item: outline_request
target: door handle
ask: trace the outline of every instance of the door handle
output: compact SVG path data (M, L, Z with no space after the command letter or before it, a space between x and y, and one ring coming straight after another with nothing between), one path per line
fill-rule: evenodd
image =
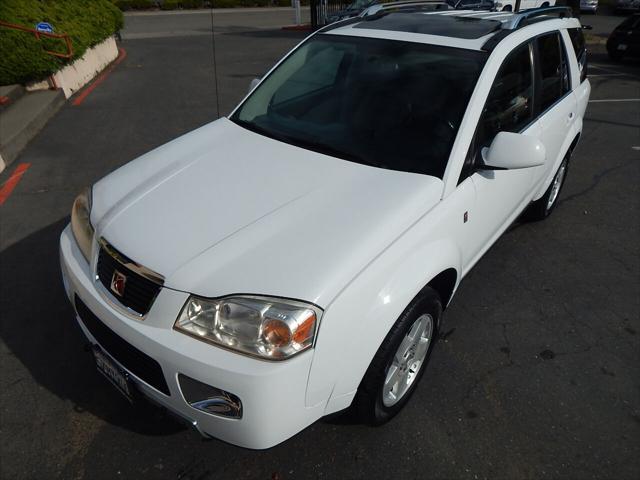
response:
M574 113L572 111L568 116L566 122L567 125L569 125L572 121L574 117Z

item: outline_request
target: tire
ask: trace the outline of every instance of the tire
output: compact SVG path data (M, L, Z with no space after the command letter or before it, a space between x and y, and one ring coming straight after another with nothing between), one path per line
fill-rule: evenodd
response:
M566 179L569 169L569 162L570 154L569 152L560 165L549 187L541 198L531 203L525 212L523 217L527 221L539 221L548 217L553 211L558 202L559 195Z
M503 7L502 11L509 12L513 11L512 10L512 6L510 5L506 5L508 6Z
M542 8L547 7L549 7L549 3L547 2L545 2L541 4L541 6Z
M405 310L393 326L377 351L360 384L354 402L354 412L360 422L372 425L381 425L392 419L406 404L415 390L424 372L437 337L437 327L442 314L442 304L437 292L426 286ZM423 359L418 366L418 356ZM421 352L422 349L426 350L423 358ZM389 388L396 381L392 380L396 378L398 383ZM424 331L419 330L424 322ZM429 323L431 327L430 334L428 330ZM429 339L425 345L425 338Z

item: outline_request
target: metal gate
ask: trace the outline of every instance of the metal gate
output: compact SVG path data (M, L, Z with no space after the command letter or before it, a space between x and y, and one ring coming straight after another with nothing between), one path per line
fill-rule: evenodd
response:
M351 2L351 0L310 0L310 13L312 28L315 29L327 24L327 19L333 14L346 8Z

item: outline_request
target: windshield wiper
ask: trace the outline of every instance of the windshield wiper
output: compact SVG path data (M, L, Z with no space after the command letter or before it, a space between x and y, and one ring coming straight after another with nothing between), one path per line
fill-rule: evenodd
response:
M289 143L284 137L273 132L260 126L253 122L248 121L237 118L230 118L231 121L242 127L259 134L276 140L285 142Z
M362 164L372 166L376 165L357 155L325 144L316 140L306 139L274 132L258 125L254 122L238 119L240 118L231 118L229 119L238 125L256 133L266 136L275 140L279 141L310 150L327 155Z

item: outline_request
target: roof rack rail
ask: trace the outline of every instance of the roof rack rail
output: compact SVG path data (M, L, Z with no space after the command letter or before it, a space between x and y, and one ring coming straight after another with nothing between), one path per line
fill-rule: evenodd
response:
M448 10L452 8L444 0L402 0L404 1L399 1L373 5L365 9L359 16L360 17L364 18L385 13L398 12L404 12L406 13L425 10Z
M518 29L532 23L531 20L538 21L550 20L556 18L570 18L573 16L571 7L541 7L518 12L513 14L513 18L503 23L502 28L485 42L482 47L482 51L490 52L505 38Z
M511 21L506 23L505 28L508 29L515 30L527 24L529 20L535 19L540 17L569 18L573 16L571 7L541 7L539 8L529 9L515 13ZM546 18L541 18L538 20L546 20Z

